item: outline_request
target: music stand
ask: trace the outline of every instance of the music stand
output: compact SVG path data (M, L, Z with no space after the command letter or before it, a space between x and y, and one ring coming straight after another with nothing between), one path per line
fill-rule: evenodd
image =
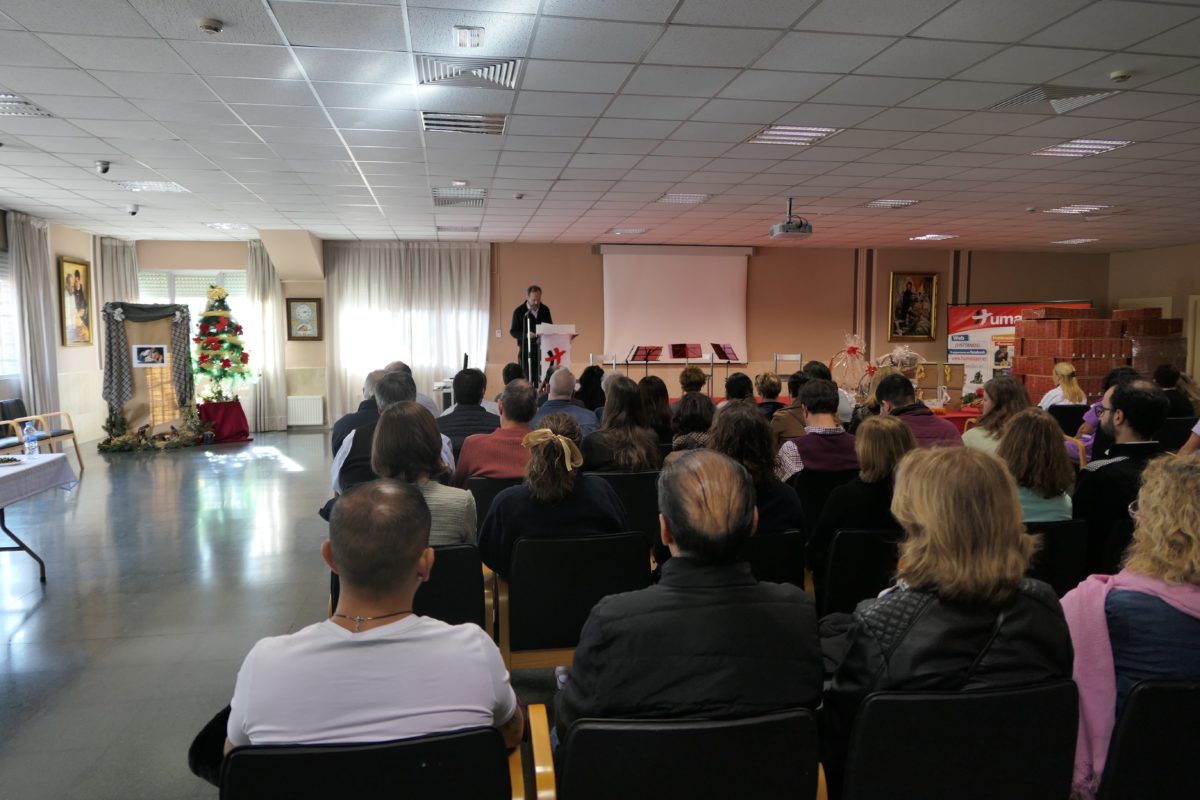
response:
M686 364L692 359L698 359L702 357L701 352L701 345L698 343L694 344L688 343L681 343L677 344L670 344L670 357L675 360L684 359Z
M730 373L730 362L738 360L736 353L730 344L726 344L710 343L714 356L725 363L726 367L726 379L727 381Z
M645 367L645 375L649 375L649 363L652 361L658 361L663 349L661 346L635 346L630 357L626 360L631 363L643 363Z

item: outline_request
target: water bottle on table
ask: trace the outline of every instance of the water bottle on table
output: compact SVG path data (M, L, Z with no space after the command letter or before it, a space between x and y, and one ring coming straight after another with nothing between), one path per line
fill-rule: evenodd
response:
M40 451L36 430L31 420L25 423L23 430L24 454L29 457L33 457L38 455Z

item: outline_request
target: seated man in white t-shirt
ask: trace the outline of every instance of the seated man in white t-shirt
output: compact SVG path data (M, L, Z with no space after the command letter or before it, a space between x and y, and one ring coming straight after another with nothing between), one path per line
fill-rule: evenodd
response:
M518 745L525 724L498 649L482 629L473 624L453 625L412 614L414 595L434 565L434 551L427 546L431 515L419 490L411 484L379 479L352 490L335 505L330 522L330 539L322 545L322 556L341 579L341 593L333 617L289 635L261 639L249 652L239 672L231 706L224 752L241 745L343 743L384 741L490 725L499 728L509 748Z

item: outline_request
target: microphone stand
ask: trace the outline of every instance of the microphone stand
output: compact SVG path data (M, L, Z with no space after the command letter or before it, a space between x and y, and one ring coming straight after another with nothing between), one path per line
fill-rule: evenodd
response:
M526 366L528 380L533 384L536 380L536 354L534 351L534 318L527 307L525 314L525 330Z

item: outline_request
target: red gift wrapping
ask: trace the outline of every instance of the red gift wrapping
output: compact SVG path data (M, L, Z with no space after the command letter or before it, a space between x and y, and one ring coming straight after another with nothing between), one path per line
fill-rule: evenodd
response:
M1029 338L1052 339L1060 336L1060 320L1026 320L1017 321L1015 328L1015 336L1019 338Z
M1133 308L1131 309L1115 309L1112 313L1112 319L1123 320L1148 318L1147 319L1162 319L1162 312L1161 308Z
M1180 318L1154 319L1149 318L1127 320L1123 322L1125 336L1132 337L1145 337L1172 336L1182 334L1184 320Z
M1075 337L1082 338L1119 338L1122 334L1122 322L1118 320L1092 319L1078 320L1073 319L1060 321L1060 336L1067 338Z
M1094 309L1084 309L1048 306L1036 306L1021 309L1021 315L1024 320L1067 319L1085 319L1096 318L1098 312Z

